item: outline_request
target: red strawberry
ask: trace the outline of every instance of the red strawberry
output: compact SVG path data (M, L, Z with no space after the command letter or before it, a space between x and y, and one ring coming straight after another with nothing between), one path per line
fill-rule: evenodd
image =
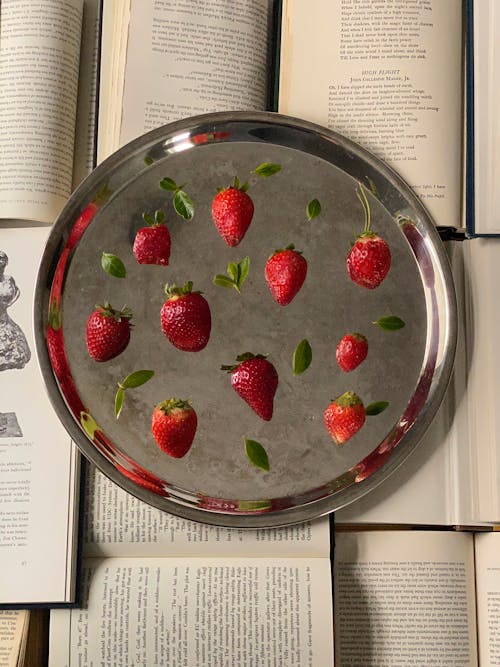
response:
M280 305L284 306L289 304L301 288L305 280L307 272L307 262L300 251L295 250L294 244L291 244L285 249L276 250L273 255L269 258L265 266L265 278L274 300Z
M212 217L216 227L226 244L232 247L237 246L243 238L252 220L254 209L254 205L252 199L246 192L248 184L239 185L239 180L235 177L233 185L227 188L220 189L213 199L212 204Z
M132 316L132 312L128 308L124 307L121 311L115 311L108 302L103 305L98 305L88 318L86 329L86 341L89 354L95 360L100 362L107 361L117 356L124 351L128 344L130 339L130 320Z
M365 421L366 415L365 409L359 396L352 391L348 391L343 394L330 403L324 412L324 422L328 431L337 445L341 445L348 441L363 425Z
M183 351L196 352L202 350L207 344L210 336L211 326L211 312L207 302L199 291L192 292L193 283L190 281L181 288L174 285L165 285L165 292L168 298L162 306L160 317L162 331L171 343L177 348Z
M368 343L366 337L358 333L352 333L344 336L338 344L336 350L336 359L339 366L343 371L348 372L353 370L362 363L366 357L368 352Z
M94 200L89 203L76 219L66 243L66 248L71 249L76 245L99 209L107 200L112 192L105 186L97 195Z
M189 450L194 439L197 427L197 414L188 401L182 400L175 398L170 398L159 403L153 411L151 431L156 441L161 450L175 458L182 458Z
M347 257L346 262L348 274L352 281L361 286L369 289L373 289L379 286L386 276L391 266L391 253L387 242L371 230L371 219L369 203L362 185L357 193L365 214L365 223L363 232L357 239Z
M164 222L165 217L163 211L159 210L155 212L154 216L148 213L143 213L143 218L148 225L139 229L136 234L133 246L133 252L139 264L168 265L169 261L171 245L171 239L169 231Z
M231 372L231 384L236 392L254 411L260 417L266 421L271 420L273 413L273 402L278 384L278 375L274 366L262 355L254 355L250 353L245 353L237 357L238 364L230 366L222 366L221 369Z

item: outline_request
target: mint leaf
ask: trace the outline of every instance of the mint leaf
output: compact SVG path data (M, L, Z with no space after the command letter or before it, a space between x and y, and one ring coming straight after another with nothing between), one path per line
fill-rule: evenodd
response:
M100 430L98 425L90 414L82 411L80 414L80 422L87 435L93 440L94 438L95 431Z
M312 350L310 345L307 339L303 339L297 346L294 352L292 364L293 368L293 373L296 375L303 373L310 366L312 359Z
M124 264L122 260L114 254L103 252L101 259L101 265L104 271L113 277L122 278L126 278L126 269Z
M216 285L224 287L232 287L240 292L242 286L247 277L250 266L250 257L246 257L237 263L231 261L227 266L227 276L222 274L218 274L214 277L213 282Z
M249 272L250 264L250 259L248 256L244 258L239 262L239 282L240 288L246 279Z
M238 263L230 262L227 267L227 272L229 276L233 281L237 283L238 282L239 274L239 267Z
M140 386L144 384L151 379L154 375L154 370L139 370L132 373L125 378L119 385L124 389L135 388Z
M273 163L263 163L255 169L250 172L262 177L268 177L273 175L277 173L281 170L281 165Z
M159 184L161 188L165 190L173 191L175 192L178 188L178 187L174 180L170 178L166 177L161 180Z
M125 390L121 387L119 387L115 396L115 415L118 420L122 410L125 397Z
M375 325L379 326L381 329L389 331L395 331L400 329L405 326L405 322L400 318L396 316L386 316L379 318L377 321L371 322Z
M154 163L154 159L150 156L146 156L144 159L144 161L145 165L149 166Z
M173 202L174 208L178 214L183 218L187 220L191 220L194 215L194 205L190 197L182 189L175 192Z
M370 416L374 416L379 414L385 410L388 406L390 402L384 401L378 401L380 402L375 402L368 405L365 409L366 415Z
M309 202L306 208L306 212L308 220L310 221L315 218L319 216L321 212L321 205L318 199L315 198Z
M219 286L227 288L235 288L235 284L233 280L221 274L217 274L213 279L213 283L217 286Z
M266 471L270 470L269 469L269 462L267 454L263 446L258 442L250 439L244 438L246 453L248 458L252 464Z

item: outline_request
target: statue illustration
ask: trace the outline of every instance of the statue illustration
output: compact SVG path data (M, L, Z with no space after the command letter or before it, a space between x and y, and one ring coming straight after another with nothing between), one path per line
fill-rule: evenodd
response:
M11 369L22 369L29 361L31 357L31 353L25 335L21 329L10 317L7 312L8 308L13 305L19 297L20 292L14 280L11 276L5 275L5 271L8 261L8 257L6 253L0 250L0 371Z

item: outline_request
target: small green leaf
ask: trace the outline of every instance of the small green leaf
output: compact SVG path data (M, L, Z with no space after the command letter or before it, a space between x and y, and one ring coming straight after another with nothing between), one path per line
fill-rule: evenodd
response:
M173 204L176 211L181 217L187 220L191 220L194 215L194 205L190 197L182 190L177 190L174 195Z
M269 463L268 456L263 446L258 442L250 439L244 438L245 445L246 451L247 456L251 463L260 468L267 471L269 470Z
M123 389L127 389L139 387L149 381L154 375L154 370L138 370L128 375L120 384Z
M213 282L215 285L227 288L236 288L236 286L233 280L221 274L218 274L214 277Z
M297 346L294 352L292 365L293 367L293 373L296 375L303 373L310 366L312 359L312 350L310 345L307 339L303 339Z
M238 283L239 273L239 266L238 264L234 262L230 262L227 267L227 272L230 278L236 282L237 283Z
M154 163L154 159L150 156L146 156L144 159L144 163L148 166L149 166Z
M115 415L117 419L118 419L121 413L124 401L125 395L125 390L120 386L117 391L115 397Z
M273 175L277 173L281 170L281 165L273 163L263 163L251 172L259 176L264 177L268 177Z
M246 255L239 263L239 283L240 287L246 279L248 275L250 267L250 258Z
M400 329L405 326L405 322L400 318L396 316L386 316L380 318L376 321L373 322L373 324L378 326L384 330L391 331L395 331Z
M96 422L90 414L82 411L80 414L80 422L83 428L89 437L93 440L95 432L101 429Z
M159 185L162 189L172 191L176 191L178 187L174 180L170 178L166 177L161 180Z
M318 199L315 198L308 203L306 210L307 217L309 221L319 216L321 212L321 205Z
M104 271L110 275L119 278L126 278L126 269L124 264L122 260L114 254L103 252L101 259L101 265Z
M238 510L247 512L256 511L254 512L270 509L272 505L269 500L247 500L245 501L238 501Z
M165 214L163 210L159 209L155 211L154 216L154 220L157 225L159 225L163 223L165 219Z
M368 405L365 409L366 415L370 416L374 416L379 414L385 410L388 406L390 402L384 401L378 401L380 402L375 402Z

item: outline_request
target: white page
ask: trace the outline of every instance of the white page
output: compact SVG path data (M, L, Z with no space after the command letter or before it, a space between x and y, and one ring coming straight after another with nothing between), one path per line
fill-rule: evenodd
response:
M240 667L274 667L280 664L290 667L319 667L333 664L333 628L330 565L329 559L250 559L169 558L165 559L92 559L85 560L83 574L84 597L82 608L51 612L50 667L73 667L81 664L193 666Z
M78 457L69 437L51 407L35 356L32 307L37 268L49 227L0 228L0 249L8 258L5 274L0 282L0 481L0 539L4 577L0 577L0 604L66 601L71 598L74 561L72 557L74 498L77 485Z
M51 223L60 211L71 191L76 108L77 102L79 54L81 37L82 0L2 0L0 31L0 156L0 218L25 219Z
M397 170L420 197L438 225L459 226L460 214L462 135L462 32L460 0L402 0L374 5L371 0L316 0L313 4L299 0L284 0L279 111L316 122L335 130L361 144Z
M351 665L398 667L417 664L421 665L467 667L477 667L473 544L471 534L451 532L399 531L336 532L334 579L336 667Z
M165 0L146 4L138 0L130 2L130 25L128 35L119 146L148 131L172 120L207 112L241 109L265 109L268 96L268 41L270 26L269 4L267 0L203 0L196 2ZM115 109L105 89L101 98L109 108L111 115L119 119L122 106L119 97L121 82L110 81L117 104ZM99 143L111 141L104 151L99 151L99 160L118 147L113 136L106 137L100 134ZM127 2L117 2L123 12L127 12ZM116 39L122 39L121 35L114 34Z
M479 660L481 667L491 667L500 665L500 533L493 532L474 535L476 564L476 581Z
M291 526L271 529L233 529L207 525L182 519L152 507L123 490L92 466L88 466L84 505L83 548L86 556L144 557L179 556L278 556L328 557L330 549L330 531L328 518Z

